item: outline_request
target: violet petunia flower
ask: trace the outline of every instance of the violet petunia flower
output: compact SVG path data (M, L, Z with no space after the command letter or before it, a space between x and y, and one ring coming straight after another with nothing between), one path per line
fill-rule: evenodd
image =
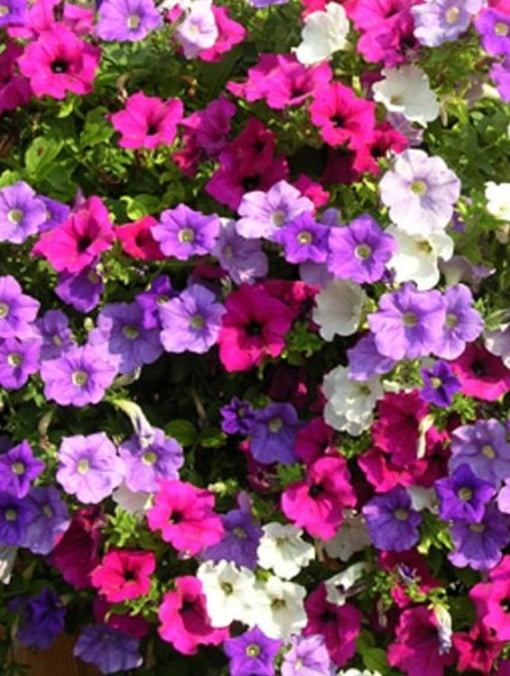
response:
M38 195L39 199L43 202L46 210L46 218L39 228L39 232L43 233L56 228L69 218L71 211L70 207L59 201L51 199L43 195Z
M110 495L121 483L125 473L124 464L117 454L116 449L105 433L101 432L86 436L78 435L63 438L58 453L59 466L56 475L57 480L68 494L75 495L79 501L88 504L97 504Z
M79 407L98 403L103 397L106 389L112 384L117 371L115 366L108 362L106 357L100 349L92 345L74 346L65 352L58 358L41 362L40 374L44 384L44 393L47 399L53 400L64 406L71 405Z
M0 544L5 544L13 546L23 546L26 536L28 526L33 517L33 508L27 499L19 499L12 495L0 492Z
M437 361L432 368L420 370L424 383L424 385L420 391L420 395L422 399L439 407L447 407L452 403L453 395L461 389L461 384L449 366L447 362L441 361Z
M475 423L458 427L452 432L451 441L452 454L448 462L449 471L453 472L460 465L468 463L477 477L486 481L497 487L510 475L510 443L507 439L507 432L504 425L494 418L475 421Z
M46 465L42 461L34 457L33 452L27 441L22 442L10 448L7 452L0 455L0 491L14 496L20 499L25 497L29 491L32 483L43 471Z
M73 655L94 666L103 674L108 674L135 669L142 665L143 660L139 650L139 640L119 630L113 628L106 624L96 624L83 628L73 649Z
M249 402L243 401L234 396L229 403L220 409L222 417L221 430L228 434L232 434L249 435L251 431L252 425L255 419L254 411Z
M373 334L369 333L360 338L353 348L347 350L347 354L349 361L349 377L351 380L362 381L369 380L375 376L387 373L393 369L395 362L392 358L381 355L377 350L375 342L375 338Z
M413 359L425 356L434 351L437 341L445 322L445 306L441 294L434 290L419 292L413 283L406 283L397 291L384 294L379 301L379 310L368 316L369 325L374 337L377 350L382 355L397 360L405 358Z
M8 338L15 336L21 339L30 336L33 332L32 322L35 320L40 304L39 302L30 296L23 294L21 287L15 278L10 275L0 277L0 338Z
M262 251L261 239L246 239L237 233L235 221L223 218L221 222L221 227L218 233L216 241L211 252L218 260L222 269L226 271L234 282L239 285L244 283L252 284L259 278L266 277L269 267L267 255Z
M72 347L73 343L72 332L69 326L69 320L66 314L61 310L55 309L53 310L48 310L40 319L36 320L36 325L42 339L41 352L40 357L42 361L59 358L63 352Z
M27 497L27 501L33 509L33 514L28 526L22 545L34 553L47 555L54 549L60 536L67 530L71 522L67 505L55 486L36 486L31 489Z
M492 56L510 56L510 16L505 12L500 11L490 6L482 11L475 21L475 27L480 36L482 49Z
M478 338L484 329L484 322L479 312L473 308L473 299L470 289L461 283L446 289L443 295L446 314L444 326L434 350L434 355L450 360L455 359L463 353L466 343L472 342Z
M23 25L26 17L27 4L27 0L0 0L0 29L12 26Z
M143 40L147 35L162 24L162 18L155 5L153 0L103 0L100 4L98 12L98 22L96 26L96 34L104 41L126 41L135 42Z
M142 309L143 313L142 324L146 329L159 328L161 331L161 323L159 313L160 307L169 300L178 294L173 290L170 278L166 275L161 275L152 280L151 284L148 290L135 296L135 300Z
M29 376L37 372L39 368L39 361L41 341L37 338L32 338L23 340L13 337L12 338L0 339L0 385L6 389L14 390L23 387L29 379Z
M234 563L238 566L253 570L258 566L257 549L263 532L261 527L254 524L251 513L243 509L234 509L221 516L225 533L222 539L217 544L207 547L202 553L203 558L217 562L224 560Z
M161 305L159 311L163 329L160 335L161 342L166 352L181 353L187 351L203 354L207 352L217 341L221 326L221 319L225 311L224 306L216 301L216 294L200 284L192 284L178 296Z
M255 625L250 630L239 636L226 639L223 644L224 653L230 658L229 670L230 676L251 676L255 674L263 676L270 676L275 673L274 668L274 659L282 645L282 641L268 637Z
M335 667L331 659L322 634L311 634L305 637L301 636L292 636L290 642L291 648L284 656L283 662L281 666L281 676L333 676L336 672Z
M372 543L376 548L386 551L403 551L409 549L415 545L419 538L418 527L422 520L422 515L411 507L411 499L406 489L401 486L397 486L384 494L375 496L366 503L362 510L369 532Z
M328 240L329 228L326 226L317 222L309 212L304 212L289 223L282 226L272 235L271 239L284 247L285 259L291 263L303 263L309 261L319 264L326 262L329 253Z
M193 210L183 203L172 209L166 209L160 214L160 222L150 228L154 238L159 244L163 254L174 257L180 260L187 260L194 255L206 255L211 253L213 247L220 228L220 220L215 214L207 215Z
M55 289L56 295L67 304L71 306L79 312L86 313L95 308L99 303L102 294L104 290L104 281L95 264L84 268L78 272L62 272L59 276Z
M439 499L439 516L446 521L458 519L471 522L480 522L484 515L486 506L495 494L496 490L493 484L477 477L473 472L468 464L461 464L456 468L451 477L443 478L435 481L434 487Z
M66 610L59 596L49 587L44 587L37 595L30 598L23 598L21 605L21 617L16 634L16 638L21 644L42 650L48 649L59 635L64 631Z
M250 433L250 452L255 460L260 463L267 464L278 462L282 464L291 464L298 461L293 449L296 437L300 424L296 411L291 404L274 402L264 408L255 411Z
M499 95L502 101L506 103L510 103L510 57L506 57L503 61L494 63L489 72L490 77L496 86Z
M454 41L465 31L469 28L472 17L478 13L482 5L482 0L465 0L461 3L457 0L434 0L421 5L413 6L411 10L415 26L414 33L420 44L430 47L437 47L446 42Z
M14 184L0 189L0 240L18 244L25 242L29 237L38 233L46 219L46 207L43 201L37 197L35 191L26 183L21 180ZM2 16L0 12L0 21Z
M451 533L455 549L448 557L455 567L464 567L469 566L475 570L486 571L494 567L502 559L502 551L510 542L509 516L500 513L495 506L488 506L482 521L474 523L469 521L459 520L454 522L451 528Z

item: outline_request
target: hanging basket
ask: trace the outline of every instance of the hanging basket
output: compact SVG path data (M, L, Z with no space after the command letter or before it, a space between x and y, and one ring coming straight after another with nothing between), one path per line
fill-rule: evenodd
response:
M29 666L26 676L100 676L100 672L94 667L73 656L72 651L76 638L68 634L62 633L56 640L52 647L47 650L35 650L19 645L15 649L15 654L16 660Z

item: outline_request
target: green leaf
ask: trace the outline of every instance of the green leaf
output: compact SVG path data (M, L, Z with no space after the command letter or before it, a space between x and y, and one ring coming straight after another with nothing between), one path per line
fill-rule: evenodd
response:
M106 116L108 111L103 106L90 111L87 115L82 133L80 137L80 143L82 148L101 144L107 142L113 135L115 131L111 123L107 120Z
M197 437L197 432L193 424L184 419L177 419L165 425L164 430L167 435L176 439L182 446L189 446L193 444Z
M139 219L147 215L157 213L160 209L160 205L161 203L160 198L149 194L140 194L133 198L133 197L126 195L120 198L126 205L126 213L128 217L134 221Z
M38 137L32 143L25 153L25 163L30 179L35 180L41 180L45 178L45 174L51 169L64 144L62 141L58 141L44 137Z

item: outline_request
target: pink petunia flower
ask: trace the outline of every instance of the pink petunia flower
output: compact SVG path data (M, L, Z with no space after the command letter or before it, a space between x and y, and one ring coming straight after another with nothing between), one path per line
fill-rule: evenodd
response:
M155 571L156 561L154 553L149 551L134 551L123 549L111 549L103 558L100 564L92 571L91 578L92 585L103 595L108 602L115 603L138 598L145 595L149 592L151 584L150 575Z
M461 384L461 393L469 397L484 401L495 401L510 390L510 370L506 368L500 358L488 352L483 345L470 343L459 357L450 363L451 369Z

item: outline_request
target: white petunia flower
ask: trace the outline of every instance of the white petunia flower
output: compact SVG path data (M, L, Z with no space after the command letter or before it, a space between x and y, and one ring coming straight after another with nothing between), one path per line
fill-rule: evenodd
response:
M430 88L428 76L416 65L411 64L395 68L382 70L383 80L376 82L372 87L374 100L384 104L388 111L400 113L410 121L418 123L425 127L429 123L438 117L440 108L436 95Z
M414 281L418 289L422 291L432 289L438 283L440 275L438 264L438 258L447 261L452 257L454 249L454 243L451 237L444 232L439 230L424 234L410 234L396 226L391 226L385 231L392 235L397 244L397 249L387 265L395 270L395 282Z
M264 533L259 543L257 551L258 562L261 567L267 570L271 570L281 578L290 579L297 575L303 567L315 558L315 549L311 544L302 540L303 531L290 524L281 524L274 521L263 526Z
M258 588L265 598L263 603L258 606L253 606L252 623L257 625L262 632L271 639L288 639L294 634L299 634L301 629L305 627L308 621L304 606L304 598L306 594L306 590L303 586L283 580L273 575L265 583L259 583Z
M361 551L366 547L370 545L371 540L363 516L351 510L345 510L344 515L344 519L336 535L325 543L325 550L328 556L332 558L337 558L344 562L348 561L354 553Z
M138 491L133 491L127 487L128 486L123 482L112 494L113 501L126 511L137 516L141 520L145 514L145 513L152 505L152 494Z
M337 674L337 676L383 676L377 671L361 670L354 668L350 668L346 670L340 670Z
M484 336L485 346L490 353L501 358L506 368L510 370L510 324L506 323L501 325L498 329L484 332Z
M317 295L315 300L316 304L312 314L313 321L319 325L319 332L322 338L331 342L336 334L343 336L353 335L357 330L362 316L363 308L367 300L367 296L360 285L351 281L336 279L327 284Z
M179 41L183 49L184 56L188 59L193 59L203 50L212 47L218 39L219 33L215 17L212 8L212 4L211 0L195 0L186 8L184 19L175 32L176 37Z
M251 605L255 594L255 586L256 578L252 571L243 567L239 568L231 562L222 559L218 564L208 560L201 564L197 571L197 577L201 581L206 601L206 608L213 627L224 627L229 625L232 621L236 620L250 624L252 615Z
M326 375L324 379L324 393L328 401L324 409L324 418L327 424L339 431L345 431L354 436L358 436L372 425L373 418L373 412L376 403L383 395L383 389L378 375L366 381L356 381L349 378L349 367L338 366Z
M366 574L369 569L369 565L364 561L353 564L343 571L325 581L326 593L326 598L328 602L338 605L344 605L354 588L357 582Z
M0 544L0 582L3 584L9 584L11 577L12 570L17 554L18 548L8 545Z
M349 31L349 23L344 9L339 3L331 2L326 5L325 11L319 11L313 12L306 17L304 26L301 33L302 41L298 47L293 49L299 62L306 66L317 64L330 58L334 52L344 49L347 45L347 35Z
M488 212L496 218L503 221L510 221L510 183L503 183L497 184L493 182L487 182L485 185L485 196L488 202L486 208Z

